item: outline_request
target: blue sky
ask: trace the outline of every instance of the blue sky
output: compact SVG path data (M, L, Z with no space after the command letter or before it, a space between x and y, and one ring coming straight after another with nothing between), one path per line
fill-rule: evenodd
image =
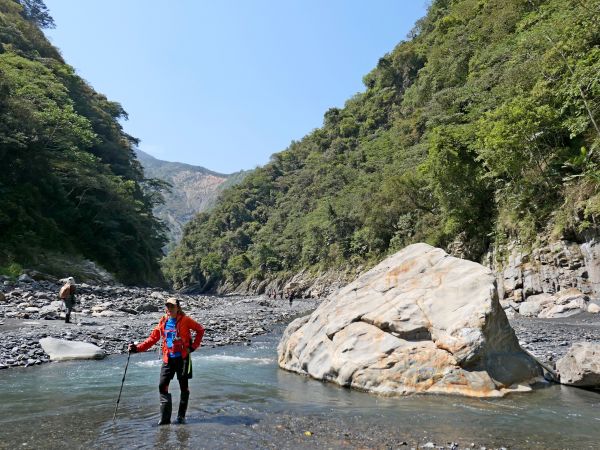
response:
M331 107L341 107L348 98L364 89L361 78L375 67L379 58L404 39L416 21L426 13L426 0L179 0L175 1L155 0L45 0L57 28L45 32L70 65L98 91L123 105L130 118L123 123L125 131L141 140L140 149L160 159L199 165L221 173L228 173L265 164L270 156L322 125L323 114Z

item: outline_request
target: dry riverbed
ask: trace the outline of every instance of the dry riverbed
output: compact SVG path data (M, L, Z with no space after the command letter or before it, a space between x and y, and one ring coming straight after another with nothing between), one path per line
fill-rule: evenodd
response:
M89 342L99 346L108 354L124 353L127 342L144 340L163 313L164 300L170 296L178 297L187 313L206 327L203 346L219 346L238 343L249 343L251 337L269 332L276 323L286 323L296 316L307 314L319 305L318 299L295 299L291 305L285 299L270 299L263 296L225 296L183 295L143 288L79 285L77 297L78 304L70 324L65 324L61 303L56 298L60 285L48 281L7 283L0 294L0 328L3 332L3 338L0 342L0 369L40 364L49 360L37 341L46 336ZM536 319L517 316L509 319L523 347L551 367L575 342L598 341L600 334L600 314L581 313L575 316L552 319Z
M0 342L0 369L36 365L49 360L39 344L41 338L48 337L89 342L101 347L107 354L124 353L128 342L144 340L163 314L165 299L172 295L180 299L184 311L204 326L206 330L202 346L219 346L231 344L250 343L250 337L270 332L275 324L290 321L295 317L312 311L319 302L314 299L295 299L291 305L285 299L269 299L258 296L249 297L233 296L220 297L212 296L188 296L142 288L79 285L77 299L78 303L69 323L65 323L61 303L55 299L60 286L49 282L30 282L4 286L4 299L0 301L0 329L3 333L3 338Z

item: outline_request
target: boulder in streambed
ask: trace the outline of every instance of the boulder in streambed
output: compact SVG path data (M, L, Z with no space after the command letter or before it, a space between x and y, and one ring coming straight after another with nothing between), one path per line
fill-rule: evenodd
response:
M580 343L575 343L568 351L566 355L558 360L556 364L556 368L559 373L561 384L571 385L581 387L600 387L600 343L582 342Z
M600 305L593 303L590 302L588 306L587 310L589 313L596 314L600 313Z
M105 352L97 346L90 343L75 341L64 340L50 337L41 338L39 342L45 352L50 356L50 360L57 361L64 360L87 359L101 359L105 357Z
M391 256L325 301L309 316L297 319L288 326L278 347L278 362L281 368L353 388L386 395L398 395L416 393L440 393L482 397L496 397L515 390L529 390L528 384L543 374L540 365L523 351L499 303L493 273L482 265L450 256L440 249L424 244L414 244Z

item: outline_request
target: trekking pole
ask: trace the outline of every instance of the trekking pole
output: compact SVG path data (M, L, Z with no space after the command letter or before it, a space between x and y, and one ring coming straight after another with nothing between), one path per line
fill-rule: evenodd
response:
M115 421L117 410L120 400L122 391L129 362L131 354L130 350L129 352L128 350L128 356L121 385L120 390L116 404L113 416L113 422Z

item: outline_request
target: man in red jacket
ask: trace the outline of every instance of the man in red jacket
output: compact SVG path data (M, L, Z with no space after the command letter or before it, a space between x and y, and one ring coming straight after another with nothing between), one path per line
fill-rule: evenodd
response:
M181 394L177 418L177 422L181 424L185 423L185 417L189 396L188 380L191 376L190 353L199 348L205 331L203 326L186 315L182 310L178 298L170 298L165 301L166 312L148 338L140 344L129 343L129 351L133 353L146 351L162 338L162 345L163 363L161 369L159 385L161 418L158 425L171 424L172 400L171 395L168 391L170 382L176 374L180 387ZM192 343L192 331L196 332Z

